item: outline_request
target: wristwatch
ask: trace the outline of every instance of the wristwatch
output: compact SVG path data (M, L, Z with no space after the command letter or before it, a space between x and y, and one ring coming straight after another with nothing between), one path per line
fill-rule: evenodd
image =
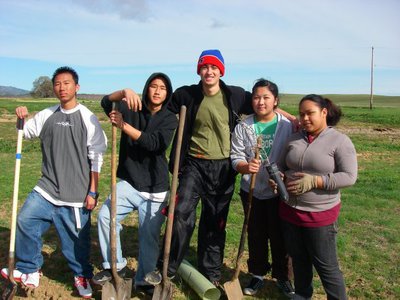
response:
M97 192L89 191L88 194L89 196L96 200L98 199L99 195L99 193Z

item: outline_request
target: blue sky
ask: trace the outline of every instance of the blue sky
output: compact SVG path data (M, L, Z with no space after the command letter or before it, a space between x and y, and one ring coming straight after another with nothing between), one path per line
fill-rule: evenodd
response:
M227 84L239 85L249 90L257 78L264 77L277 83L282 93L351 93L370 94L371 47L374 46L374 94L400 95L400 0L251 0L185 0L180 1L154 0L17 0L0 0L0 85L11 86L31 90L33 81L40 76L51 76L56 67L68 64L79 72L82 93L107 93L129 86L140 93L148 76L155 71L165 72L171 77L174 88L197 82L196 65L199 54L205 49L220 49L225 59L226 73L223 79Z

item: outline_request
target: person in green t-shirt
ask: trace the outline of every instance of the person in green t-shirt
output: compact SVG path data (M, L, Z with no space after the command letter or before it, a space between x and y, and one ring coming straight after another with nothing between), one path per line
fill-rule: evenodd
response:
M225 66L224 59L220 51L216 49L202 51L197 62L197 73L200 77L200 81L196 84L182 86L173 93L172 98L168 105L168 109L176 114L180 111L181 106L185 105L187 109L179 162L179 181L172 233L171 248L168 267L168 276L173 277L176 273L189 248L191 238L196 225L196 208L200 201L202 208L198 228L197 253L197 265L200 272L216 286L220 285L226 237L226 225L230 202L234 193L236 172L232 167L230 157L231 135L238 121L238 115L253 113L251 102L251 93L238 86L228 85L221 79L225 73ZM156 270L147 274L145 280L149 283L155 285L160 283L162 279L161 273L163 253L161 253ZM172 173L176 150L177 142L176 134L170 151L169 168Z

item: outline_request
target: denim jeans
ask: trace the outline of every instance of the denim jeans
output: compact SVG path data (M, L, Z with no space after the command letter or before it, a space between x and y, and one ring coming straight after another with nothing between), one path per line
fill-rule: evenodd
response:
M23 273L32 273L40 269L43 264L43 257L41 253L42 247L42 235L54 224L61 242L61 250L75 276L83 276L90 279L93 276L92 267L89 261L90 255L90 212L84 208L79 208L79 212L82 226L80 230L77 229L74 208L67 206L58 206L54 205L41 196L38 192L32 191L28 196L19 213L17 218L16 241L16 255L17 259L16 268Z
M336 244L337 224L336 222L331 225L313 228L301 227L287 222L283 222L284 235L287 248L289 254L292 258L293 269L294 273L294 281L296 294L305 298L311 298L313 291L312 281L313 277L313 266L314 266L320 278L328 299L338 299L342 300L347 299L345 285L342 273L339 268L336 250Z
M137 209L139 222L138 234L139 246L138 269L135 276L135 285L145 285L144 277L147 273L152 271L156 268L156 264L159 253L159 239L161 227L165 218L161 211L165 207L166 202L158 202L149 200L145 198L126 181L118 181L116 189L117 207L116 218L117 264L118 271L127 265L127 261L122 255L120 236L120 232L122 229L121 221L132 211ZM104 260L103 265L103 269L110 269L111 265L110 225L110 208L111 202L110 195L101 208L98 215L98 232L101 251Z

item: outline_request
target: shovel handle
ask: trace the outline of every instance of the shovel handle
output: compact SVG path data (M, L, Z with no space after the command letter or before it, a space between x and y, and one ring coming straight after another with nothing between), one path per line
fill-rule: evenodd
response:
M24 118L17 118L16 128L18 129L17 143L16 152L16 157L14 177L13 197L12 208L11 225L10 236L9 259L8 265L9 271L9 278L12 283L16 283L15 282L13 275L14 266L15 262L15 246L16 224L17 217L18 199L19 189L20 167L22 155L22 144L23 134Z
M179 122L177 136L177 141L174 164L171 191L170 195L168 211L167 220L167 224L165 236L164 252L163 261L163 269L162 274L163 280L167 278L167 273L169 261L171 241L172 239L172 231L174 215L175 205L175 201L177 190L178 180L178 176L180 157L182 142L183 133L185 124L186 112L186 106L182 105L180 111L179 118Z
M122 279L118 275L116 266L117 262L116 253L116 213L117 209L116 196L116 182L117 148L117 127L112 123L112 137L111 168L111 194L110 217L110 233L111 255L111 268L113 277L117 287L118 288ZM112 105L112 110L117 110L117 105L113 100Z
M234 274L233 279L237 279L239 275L240 271L240 261L243 255L244 249L244 244L246 239L249 219L250 219L250 215L251 211L253 194L256 180L256 177L257 173L253 173L251 176L250 189L248 195L247 207L245 211L245 216L242 229L241 236L236 263L235 273ZM260 146L262 141L260 136L259 138L258 136L257 143L255 150L255 159L259 159L259 147Z

